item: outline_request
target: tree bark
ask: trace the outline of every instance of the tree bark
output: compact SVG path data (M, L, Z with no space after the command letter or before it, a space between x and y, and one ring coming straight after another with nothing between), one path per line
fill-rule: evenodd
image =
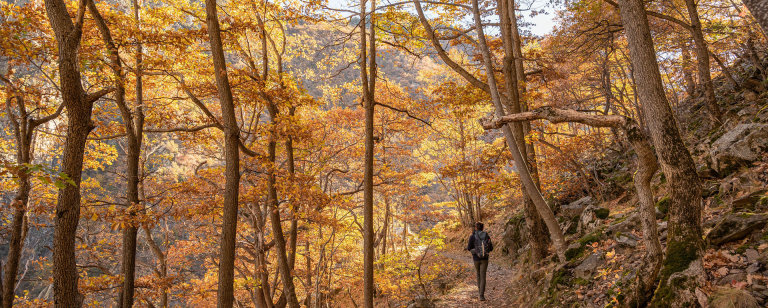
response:
M229 81L217 14L217 7L216 0L206 0L206 21L214 67L216 84L222 116L222 122L225 139L225 146L224 151L226 167L225 174L225 187L223 205L223 216L220 248L217 304L219 308L232 308L234 301L234 265L236 254L236 245L240 174L239 139L239 128L235 115L235 110Z
M707 105L710 119L714 127L721 125L722 115L715 96L710 69L709 51L703 35L702 27L697 10L696 4L694 0L685 0L691 22L692 34L696 47L699 78L699 83L703 85L705 94L707 99Z
M626 30L632 65L636 75L638 93L662 171L668 180L671 191L671 197L668 244L664 266L660 274L660 284L655 293L652 305L659 307L679 307L699 304L693 291L703 283L703 267L702 260L704 244L701 223L702 201L700 183L693 160L680 135L677 124L665 95L644 5L641 0L618 0L622 22Z
M363 275L364 285L363 289L364 297L363 308L374 308L374 258L375 254L374 247L375 238L374 229L373 190L374 156L374 132L375 86L377 69L376 65L375 16L375 0L371 0L371 8L370 21L371 25L370 42L366 42L366 15L366 0L360 0L360 61L363 104L365 111L365 132L364 185L363 189L364 195L363 213L364 219L363 232L364 242L363 240L364 262ZM370 54L366 53L366 48L370 48ZM366 66L366 61L370 62Z
M82 34L82 26L85 9L85 0L80 2L74 24L70 17L63 0L45 0L46 11L51 27L54 31L58 47L60 87L64 106L67 110L68 119L66 140L63 151L63 161L60 171L68 175L75 185L69 185L59 190L54 221L53 257L54 303L55 307L69 308L82 306L83 296L78 290L78 281L79 277L76 266L75 239L80 216L80 185L82 177L83 159L87 137L94 126L91 120L93 101L87 97L82 87L78 53Z
M695 92L696 88L696 84L692 74L690 64L691 66L691 57L690 52L686 43L681 43L682 63L682 69L684 77L685 85L685 90L689 97L692 97Z
M743 0L742 2L747 8L753 16L756 21L760 27L765 37L768 38L768 2L761 0Z
M511 130L508 125L504 125L502 128L507 144L512 154L514 160L521 163L517 165L518 173L523 183L530 194L539 213L544 220L550 232L551 237L560 261L565 263L565 239L552 211L545 201L532 177L528 167L517 144ZM483 57L492 100L495 108L495 113L498 118L505 116L494 74L494 68L482 26L482 22L479 11L478 0L473 0L472 2L475 27L478 34L478 40Z

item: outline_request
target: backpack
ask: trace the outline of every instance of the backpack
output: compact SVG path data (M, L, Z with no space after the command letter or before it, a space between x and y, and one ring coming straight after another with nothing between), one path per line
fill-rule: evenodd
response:
M492 249L492 246L490 238L487 233L488 232L482 231L475 231L474 235L475 237L475 247L473 250L474 254L481 258L486 258Z

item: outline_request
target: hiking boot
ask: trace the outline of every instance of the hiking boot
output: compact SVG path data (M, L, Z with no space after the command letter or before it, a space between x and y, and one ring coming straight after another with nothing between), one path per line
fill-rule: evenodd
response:
M479 300L482 301L486 301L486 300L484 296L480 296Z

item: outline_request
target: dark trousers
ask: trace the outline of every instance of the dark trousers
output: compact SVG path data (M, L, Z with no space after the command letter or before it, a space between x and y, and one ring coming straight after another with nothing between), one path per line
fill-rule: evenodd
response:
M486 283L486 275L488 264L488 259L483 261L475 261L474 263L477 275L477 284L480 298L484 298L484 295Z

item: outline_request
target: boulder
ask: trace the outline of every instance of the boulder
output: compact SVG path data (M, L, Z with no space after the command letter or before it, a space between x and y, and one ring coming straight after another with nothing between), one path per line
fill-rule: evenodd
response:
M754 211L763 200L762 200L768 190L763 189L745 195L737 198L731 202L732 211L736 212L744 210Z
M570 218L575 217L581 215L585 208L589 206L594 204L594 200L591 196L587 196L571 203L565 206L561 207L561 211L564 216Z
M595 213L596 210L601 209L595 205L591 205L584 209L579 218L579 222L578 229L579 234L586 234L591 232L602 225L602 220L598 219Z
M725 243L742 239L746 237L756 230L762 229L768 221L768 216L756 214L740 213L729 213L707 234L707 241L711 244L716 245L720 245Z
M588 280L590 279L597 269L603 262L601 253L595 253L591 255L575 268L573 270L573 276L577 278Z
M729 285L735 282L743 282L747 280L747 274L745 273L738 273L736 274L730 274L724 277L717 282L717 285L723 286L725 285Z
M610 226L605 229L604 233L610 236L619 232L624 233L628 233L636 230L640 230L641 226L641 222L638 213L632 213L623 221Z
M746 249L745 253L746 259L747 257L747 262L751 263L756 262L759 257L759 252L753 249Z
M513 259L517 257L517 252L528 242L527 237L527 227L523 215L516 215L507 221L504 228L504 231L501 235L501 243L504 244L500 247L502 252L510 255Z
M709 155L712 163L712 168L722 175L729 169L737 166L740 164L752 162L758 159L765 150L768 149L768 124L751 123L749 124L740 124L735 127L716 140L712 145Z
M637 237L630 233L619 233L616 237L616 241L626 246L632 247L636 247L640 238Z

